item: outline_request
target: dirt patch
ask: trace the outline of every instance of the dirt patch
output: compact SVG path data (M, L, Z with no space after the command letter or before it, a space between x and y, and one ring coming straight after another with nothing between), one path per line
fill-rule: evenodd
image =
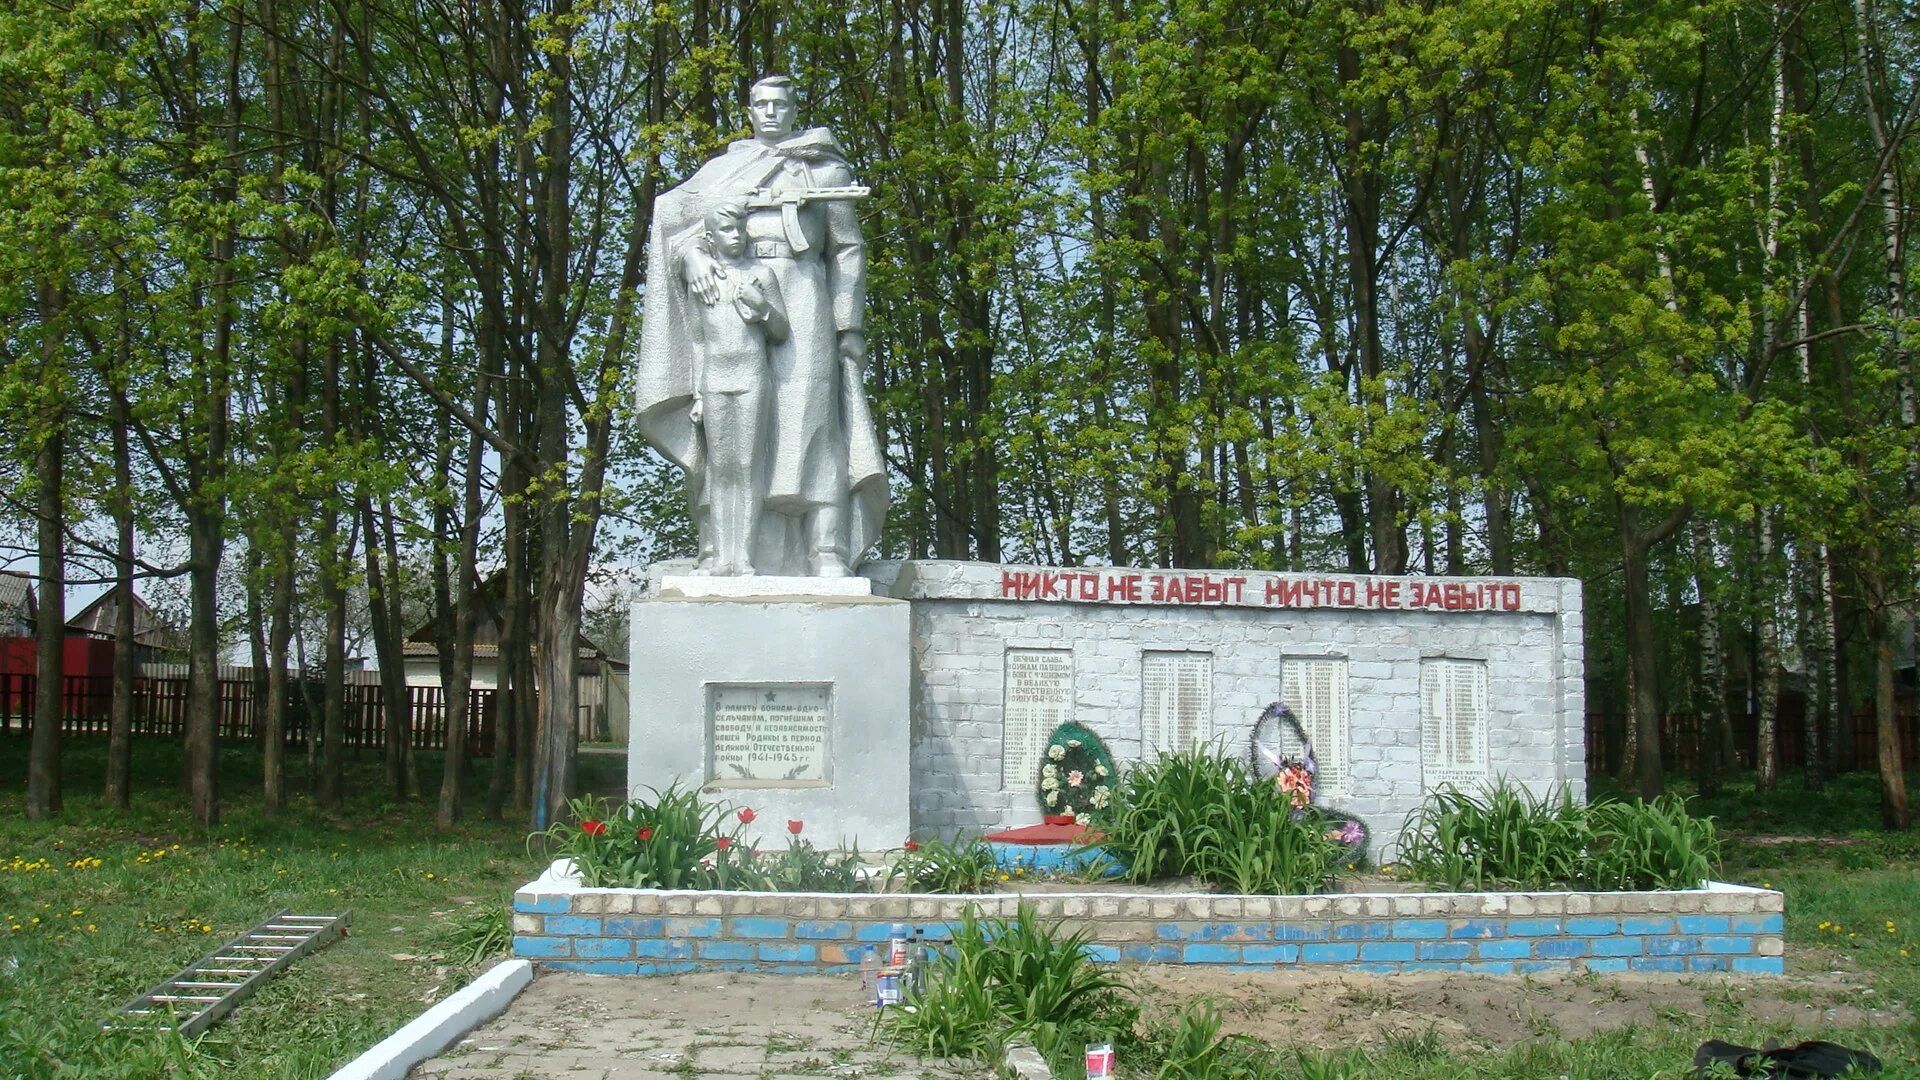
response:
M1907 1010L1879 1000L1863 979L1839 971L1752 978L1643 974L1510 977L1447 973L1380 974L1301 971L1238 972L1190 967L1134 967L1126 977L1156 1009L1175 1010L1194 998L1212 998L1222 1010L1224 1032L1247 1035L1273 1045L1335 1050L1433 1038L1452 1049L1500 1049L1535 1038L1577 1039L1628 1026L1743 1018L1813 1030L1894 1024L1908 1017Z

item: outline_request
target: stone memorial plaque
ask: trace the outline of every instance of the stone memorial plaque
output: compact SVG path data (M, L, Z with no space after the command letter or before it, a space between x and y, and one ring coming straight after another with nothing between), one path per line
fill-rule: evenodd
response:
M709 684L707 708L709 788L829 787L829 735L832 716L830 683Z
M1191 651L1147 651L1142 653L1142 746L1146 756L1184 751L1211 739L1213 657L1210 653Z
M1005 653L1005 681L1003 695L1003 789L1011 792L1035 787L1045 743L1055 728L1073 717L1073 658L1070 650L1054 649L1008 648Z

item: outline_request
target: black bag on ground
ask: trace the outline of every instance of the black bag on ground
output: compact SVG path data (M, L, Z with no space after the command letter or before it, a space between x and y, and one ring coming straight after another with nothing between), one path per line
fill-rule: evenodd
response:
M1806 1041L1787 1048L1771 1044L1761 1049L1743 1047L1711 1039L1699 1047L1694 1056L1694 1075L1708 1076L1713 1065L1719 1063L1729 1064L1737 1076L1787 1080L1840 1077L1851 1069L1860 1074L1882 1071L1883 1063L1871 1053L1823 1041Z

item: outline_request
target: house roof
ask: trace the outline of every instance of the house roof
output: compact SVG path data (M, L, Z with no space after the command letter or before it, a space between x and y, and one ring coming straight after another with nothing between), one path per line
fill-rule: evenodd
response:
M134 643L165 652L184 652L188 648L185 636L178 628L169 624L148 604L135 593L130 597L133 607ZM116 616L121 601L122 589L116 585L86 606L67 623L68 629L92 636L111 640L114 636Z
M504 620L503 610L504 572L497 571L479 584L474 599L481 616L475 628L474 641L474 656L481 659L496 657ZM441 619L436 616L423 623L406 636L403 646L403 655L409 657L432 657L438 655L438 641L442 635ZM582 633L576 632L576 643L581 660L599 659L623 669L627 666L624 661L614 657Z
M0 570L0 634L17 635L31 634L37 609L32 575L17 571Z

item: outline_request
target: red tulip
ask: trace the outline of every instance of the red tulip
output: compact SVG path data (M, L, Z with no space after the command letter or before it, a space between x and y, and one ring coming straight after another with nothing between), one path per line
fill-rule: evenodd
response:
M802 832L803 826L803 821L796 819L789 819L787 823L787 828L790 833L797 836Z
M919 850L920 846L916 840L908 839L904 845L904 850L908 852L914 852Z
M738 811L737 816L740 822L744 824L750 824L756 819L757 815L752 808L744 808Z
M649 826L641 826L637 831L636 836L637 840L644 842L650 840L654 834L654 830Z
M728 837L722 836L717 838L715 842L717 850L722 851L727 851L732 846L732 840Z
M587 835L597 837L602 835L608 830L605 823L596 819L590 819L582 823L581 828Z

